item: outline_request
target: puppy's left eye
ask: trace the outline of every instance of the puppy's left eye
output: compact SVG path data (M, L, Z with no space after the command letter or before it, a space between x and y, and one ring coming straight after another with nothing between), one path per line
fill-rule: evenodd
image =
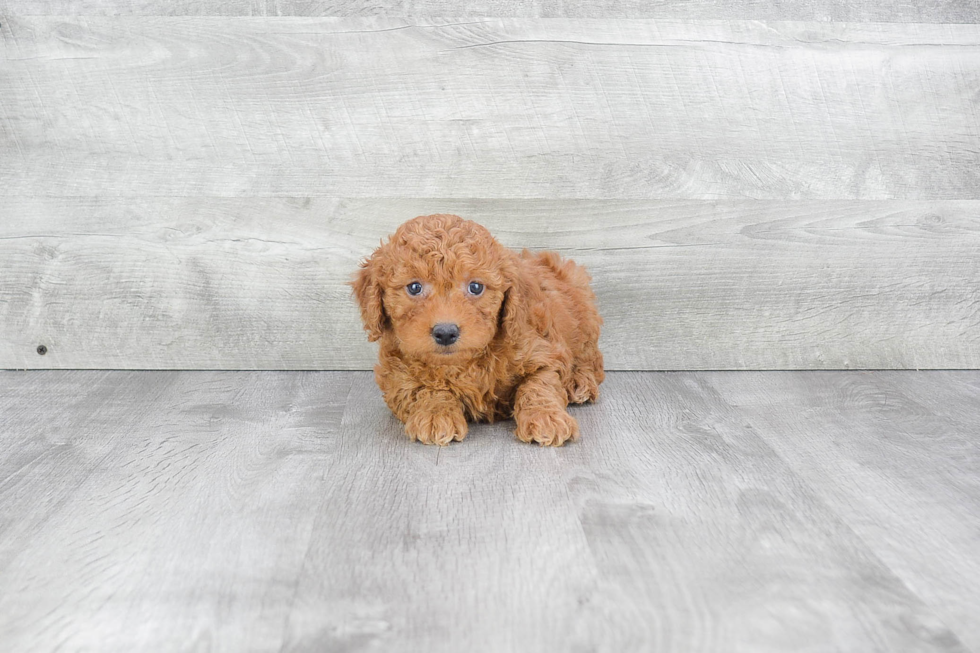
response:
M478 282L473 281L469 283L468 288L469 293L475 296L481 295L484 289L484 285Z

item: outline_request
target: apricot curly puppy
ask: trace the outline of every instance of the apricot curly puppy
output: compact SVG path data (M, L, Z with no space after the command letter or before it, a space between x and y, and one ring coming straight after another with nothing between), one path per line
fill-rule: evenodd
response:
M405 223L363 263L352 285L370 341L380 340L379 362L374 375L388 406L403 423L410 438L424 443L444 445L467 436L467 420L516 419L516 435L521 441L558 446L579 436L578 422L565 411L568 404L596 400L604 376L602 355L597 346L601 322L585 269L551 252L534 254L526 250L519 254L500 245L483 226L450 214L420 216Z

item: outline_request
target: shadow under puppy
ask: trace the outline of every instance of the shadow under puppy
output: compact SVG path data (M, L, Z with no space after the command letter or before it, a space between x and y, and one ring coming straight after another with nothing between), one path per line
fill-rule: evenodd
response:
M374 375L388 406L403 423L410 438L424 443L444 445L467 436L467 420L516 419L516 436L523 441L558 446L579 436L578 422L565 411L568 404L595 400L604 377L602 355L597 346L601 323L586 269L551 252L519 254L500 245L483 226L451 214L420 216L405 223L362 264L352 284L370 342L380 340L379 362Z

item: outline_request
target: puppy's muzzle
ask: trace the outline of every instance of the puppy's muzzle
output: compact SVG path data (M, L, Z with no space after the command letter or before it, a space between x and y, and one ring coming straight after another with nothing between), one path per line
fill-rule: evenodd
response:
M438 323L432 329L431 334L436 343L441 346L448 346L453 344L459 339L459 329L458 325L450 323Z

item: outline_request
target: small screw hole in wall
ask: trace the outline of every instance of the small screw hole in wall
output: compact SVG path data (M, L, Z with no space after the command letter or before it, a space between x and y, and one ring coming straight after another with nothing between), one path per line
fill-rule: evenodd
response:
M39 345L37 348L37 353L42 356L46 354L47 352L47 347L44 345Z

